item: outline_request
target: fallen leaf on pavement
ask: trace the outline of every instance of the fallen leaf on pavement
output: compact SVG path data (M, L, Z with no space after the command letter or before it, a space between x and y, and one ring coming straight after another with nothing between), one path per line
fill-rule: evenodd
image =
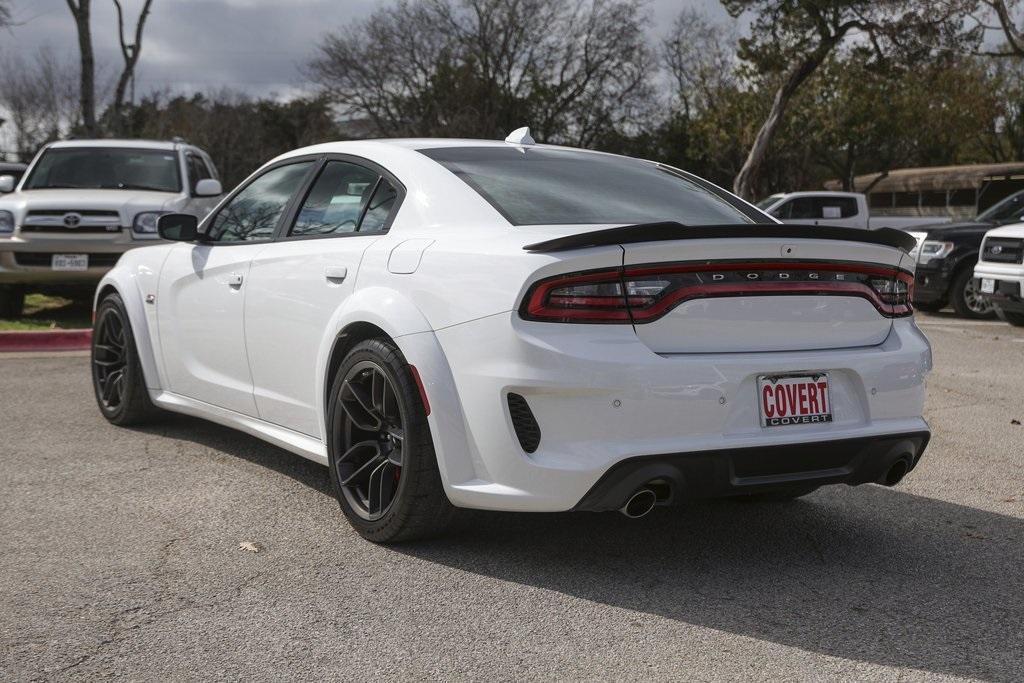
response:
M253 542L248 541L244 541L239 544L239 548L248 552L256 553L260 552L264 548L261 544Z
M1021 425L1021 421L1016 419L1011 419L1011 425Z

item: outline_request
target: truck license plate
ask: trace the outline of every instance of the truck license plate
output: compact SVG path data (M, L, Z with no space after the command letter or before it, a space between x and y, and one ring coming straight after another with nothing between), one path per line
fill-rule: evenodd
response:
M51 261L51 269L55 271L85 271L88 267L88 254L53 254Z
M995 280L988 278L983 278L981 281L981 291L987 294L991 294L995 292Z

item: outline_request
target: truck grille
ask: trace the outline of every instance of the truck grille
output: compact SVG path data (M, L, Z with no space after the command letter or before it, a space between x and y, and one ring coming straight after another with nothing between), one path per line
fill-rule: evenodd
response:
M21 233L43 233L88 234L121 232L120 217L117 211L99 210L48 209L30 211L24 220L21 229Z
M15 263L20 266L37 267L51 267L53 253L49 252L15 252L14 257ZM121 255L120 253L97 253L99 254L88 254L88 263L89 267L113 267Z
M982 251L982 260L988 262L1024 264L1024 240L1012 238L990 237L984 240Z

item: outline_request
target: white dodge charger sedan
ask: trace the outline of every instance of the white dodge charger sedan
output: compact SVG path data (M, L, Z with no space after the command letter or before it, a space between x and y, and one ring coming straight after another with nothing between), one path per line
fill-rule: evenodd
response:
M931 348L911 317L912 237L899 231L782 225L742 200L691 174L655 162L535 143L522 128L503 142L435 139L376 140L324 144L287 153L257 170L202 221L174 213L158 222L166 243L127 252L97 289L92 359L95 391L102 414L115 425L137 424L163 409L198 416L244 431L326 466L343 513L364 538L387 543L438 533L461 507L513 511L620 510L635 518L658 506L717 496L798 497L826 484L896 483L917 464L930 436L922 411Z

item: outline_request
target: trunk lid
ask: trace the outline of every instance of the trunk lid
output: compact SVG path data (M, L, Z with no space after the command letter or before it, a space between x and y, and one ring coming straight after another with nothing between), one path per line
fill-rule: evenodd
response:
M623 252L622 283L637 336L653 351L659 354L794 351L871 346L881 344L891 332L893 316L909 314L909 309L895 305L897 284L906 292L910 283L907 252L915 240L901 231L866 231L854 229L758 225L663 229L650 226L629 226L530 246L531 250L560 250L600 244L617 237Z

